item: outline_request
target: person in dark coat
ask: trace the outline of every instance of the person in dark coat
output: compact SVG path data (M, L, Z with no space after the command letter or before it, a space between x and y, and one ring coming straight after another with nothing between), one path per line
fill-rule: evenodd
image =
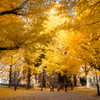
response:
M54 91L54 86L52 82L52 91Z
M67 92L67 83L65 81L65 92Z
M73 84L71 82L71 90L73 90Z
M58 91L59 93L59 89L60 87L58 82L58 84Z
M17 83L15 83L15 92L17 88Z

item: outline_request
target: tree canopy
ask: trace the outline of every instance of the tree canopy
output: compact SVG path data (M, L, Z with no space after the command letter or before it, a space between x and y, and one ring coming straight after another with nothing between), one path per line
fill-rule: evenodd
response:
M99 63L100 57L100 28L99 30L100 24L100 0L40 0L1 0L0 3L0 51L9 50L15 50L20 49L25 52L26 51L33 54L38 53L37 50L45 49L45 57L42 63L42 66L47 66L46 69L51 72L54 70L59 73L66 74L73 74L78 72L82 64L88 64L90 67L90 63L92 62L94 67L100 71L100 61ZM28 64L31 60L30 59L31 55L26 55L25 57L28 67L25 68L33 67L29 64ZM33 68L35 69L34 65ZM67 73L70 72L72 73Z

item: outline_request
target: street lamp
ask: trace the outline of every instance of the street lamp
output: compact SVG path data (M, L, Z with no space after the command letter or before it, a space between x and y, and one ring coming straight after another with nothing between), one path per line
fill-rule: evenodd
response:
M98 83L97 72L96 67L95 70L96 77L97 85L97 89L98 95L100 95L99 92L99 87ZM92 61L90 64L92 68L92 66L96 66L94 65L93 65Z

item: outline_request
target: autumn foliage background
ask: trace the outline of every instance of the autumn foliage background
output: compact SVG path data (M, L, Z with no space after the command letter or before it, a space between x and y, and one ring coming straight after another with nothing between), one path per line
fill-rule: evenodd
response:
M74 74L79 74L85 72L86 75L93 73L95 67L98 71L99 74L100 68L100 27L100 0L40 0L0 0L0 62L1 66L0 67L1 73L5 72L9 72L9 86L11 86L11 78L12 72L22 70L24 70L24 73L27 77L27 86L29 89L30 85L30 79L32 74L34 74L41 73L41 69L47 70L50 74L53 71L59 73L62 75L70 76ZM92 69L91 67L91 63L93 64ZM41 55L45 55L42 58ZM83 70L79 69L83 68Z

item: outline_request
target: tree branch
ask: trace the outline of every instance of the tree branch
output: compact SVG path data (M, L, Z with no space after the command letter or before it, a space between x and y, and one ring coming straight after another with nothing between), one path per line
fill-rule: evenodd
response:
M0 50L15 50L19 49L19 46L16 46L12 47L0 47Z
M91 53L91 51L90 51L85 47L81 46L82 48L83 49L84 49Z
M27 0L25 1L18 7L16 7L16 8L9 11L4 11L0 12L0 16L7 14L11 14L20 15L24 15L20 13L17 12L20 11L22 9L29 0Z
M97 21L89 24L87 25L96 24L100 22L100 20Z

